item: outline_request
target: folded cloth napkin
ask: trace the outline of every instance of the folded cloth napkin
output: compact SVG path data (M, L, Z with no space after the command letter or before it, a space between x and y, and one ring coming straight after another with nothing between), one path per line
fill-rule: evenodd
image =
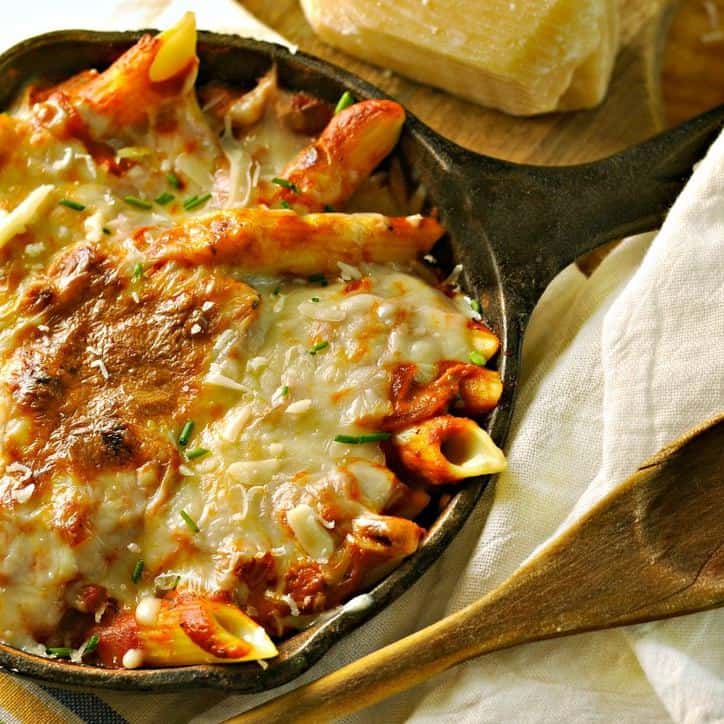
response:
M666 443L724 407L724 136L702 162L659 233L625 240L589 278L570 266L550 286L533 315L525 340L519 394L508 447L509 466L437 565L395 603L340 644L300 680L266 695L225 697L220 693L192 692L177 695L77 694L0 674L0 722L152 722L214 723L325 673L459 609L506 579L537 547L562 530ZM538 643L490 655L459 667L418 688L345 720L348 724L374 722L594 722L724 722L724 611L713 611L680 619ZM137 27L175 20L191 2L103 2L63 4L62 11L50 0L32 0L47 11L28 13L27 26L0 27L0 47L42 30L76 26L107 28ZM209 0L196 6L200 27L259 35L261 31L232 0Z

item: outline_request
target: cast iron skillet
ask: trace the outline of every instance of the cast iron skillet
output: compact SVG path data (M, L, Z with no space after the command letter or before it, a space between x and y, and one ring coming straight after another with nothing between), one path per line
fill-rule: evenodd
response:
M605 242L657 227L689 176L693 165L704 153L724 122L724 105L647 142L599 162L572 167L538 167L518 165L472 153L448 141L408 114L398 153L414 179L423 183L449 234L434 252L444 265L464 264L463 285L483 302L484 316L502 339L499 368L505 384L503 399L489 420L488 430L499 445L503 445L510 421L522 338L527 319L540 295L554 275L580 255ZM304 672L348 632L373 616L415 582L447 546L463 524L488 482L488 477L467 481L432 527L421 549L370 591L370 605L361 610L341 610L279 645L280 655L264 670L257 664L208 665L146 670L109 670L48 660L0 645L0 667L44 681L83 688L96 687L134 691L168 691L200 686L252 693L282 685ZM281 46L201 31L199 35L200 82L213 79L248 87L275 61L282 85L334 101L347 89L358 99L385 96L377 89L343 70L300 52L293 55ZM22 85L35 76L60 79L89 67L103 68L142 36L142 32L113 33L62 31L31 38L0 55L0 108L5 108Z

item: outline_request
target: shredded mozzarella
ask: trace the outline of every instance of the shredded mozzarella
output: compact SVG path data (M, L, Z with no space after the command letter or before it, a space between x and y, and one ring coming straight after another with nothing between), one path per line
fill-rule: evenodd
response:
M24 231L36 219L51 194L56 189L54 184L46 184L38 187L26 196L24 200L12 211L0 218L0 249L4 246L13 238Z

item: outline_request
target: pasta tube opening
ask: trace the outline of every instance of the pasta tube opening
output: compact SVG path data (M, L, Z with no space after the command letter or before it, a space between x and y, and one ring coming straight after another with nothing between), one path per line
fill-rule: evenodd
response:
M107 666L122 665L127 668L142 666L178 666L205 663L228 663L271 658L277 655L278 651L264 629L232 604L208 599L197 595L181 593L162 599L147 598L142 600L134 613L123 612L108 623L95 629L100 638L99 653L102 662Z
M505 457L486 432L470 419L450 416L440 416L398 433L393 439L401 460L408 469L423 476L427 481L436 484L450 483L476 476L501 472L506 468Z

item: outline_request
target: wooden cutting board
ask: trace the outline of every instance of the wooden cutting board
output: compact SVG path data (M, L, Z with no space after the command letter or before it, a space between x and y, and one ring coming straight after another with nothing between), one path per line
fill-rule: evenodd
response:
M622 20L622 44L607 99L597 109L567 114L553 114L532 118L514 118L427 87L365 63L334 49L317 39L304 17L297 0L243 0L243 4L260 19L306 51L349 69L397 98L424 121L447 137L473 150L514 161L547 164L570 164L600 158L642 140L668 125L668 119L677 122L724 102L724 0L619 0ZM717 40L719 22L723 39Z

